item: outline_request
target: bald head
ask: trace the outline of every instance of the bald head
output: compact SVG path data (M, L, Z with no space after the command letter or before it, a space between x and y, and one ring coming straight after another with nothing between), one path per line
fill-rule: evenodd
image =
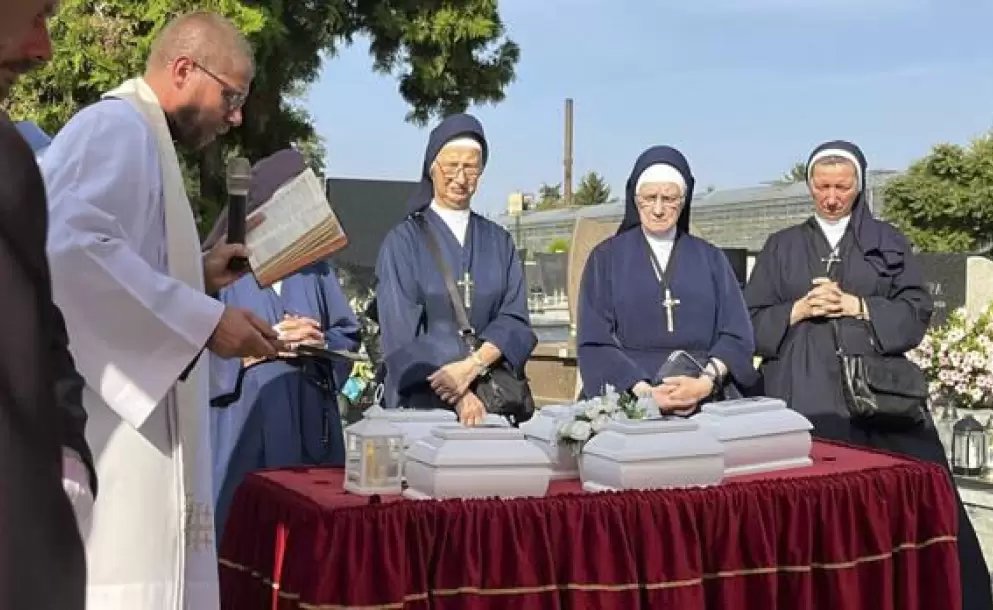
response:
M146 74L167 69L177 58L186 58L198 64L217 70L227 70L238 64L247 65L254 76L254 65L252 48L246 39L231 21L215 13L207 12L196 12L183 15L170 22L155 38L146 65Z

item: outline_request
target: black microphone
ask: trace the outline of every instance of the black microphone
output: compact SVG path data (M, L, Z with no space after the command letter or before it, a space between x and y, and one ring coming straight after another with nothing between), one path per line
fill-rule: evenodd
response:
M226 178L228 197L228 216L227 243L238 244L245 244L247 199L251 180L251 163L245 158L237 157L230 160L227 166ZM241 257L231 258L228 267L231 271L246 271L249 267L248 259Z

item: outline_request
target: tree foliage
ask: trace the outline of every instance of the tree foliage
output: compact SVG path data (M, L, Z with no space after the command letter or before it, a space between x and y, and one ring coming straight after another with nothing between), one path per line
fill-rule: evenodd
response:
M538 201L535 207L536 210L545 210L560 206L563 200L561 183L550 185L544 182L538 190Z
M806 182L807 177L806 174L806 163L803 161L797 161L791 166L789 170L782 175L779 179L769 182L768 184L783 186L798 183Z
M315 134L310 116L301 108L298 100L320 73L322 61L360 36L369 38L373 70L396 77L398 90L411 109L403 119L421 125L436 117L465 110L469 105L501 102L507 85L513 80L520 49L507 38L494 0L342 0L143 0L63 0L61 10L50 24L54 45L54 58L47 66L22 80L9 100L8 109L15 118L33 120L50 133L56 133L75 112L131 76L140 74L154 35L175 15L192 10L214 10L231 18L250 39L256 51L257 76L244 111L244 124L207 149L184 159L185 173L202 197L194 198L202 226L210 226L222 196L224 159L239 153L254 161L296 143L316 167L323 168L323 141Z
M546 249L548 253L567 253L570 246L569 240L562 238L557 238L548 243Z
M611 190L605 179L596 172L590 171L582 178L578 187L573 197L576 205L584 206L599 205L612 202L611 194Z
M914 163L905 174L892 179L883 186L884 203L883 212L886 219L901 229L920 250L931 252L952 252L973 251L988 245L993 233L993 134L987 134L966 146L939 144L925 157Z

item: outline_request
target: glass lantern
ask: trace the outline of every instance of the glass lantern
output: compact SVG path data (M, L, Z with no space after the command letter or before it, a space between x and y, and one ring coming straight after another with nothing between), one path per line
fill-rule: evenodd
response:
M386 420L375 418L365 418L345 429L346 460L344 489L349 492L364 495L379 495L402 494L404 452L404 432ZM378 406L382 393L382 385L377 389L375 402Z
M975 476L982 474L986 466L989 446L989 437L982 424L971 415L968 415L954 424L952 436L952 458L951 463L953 472L960 475Z

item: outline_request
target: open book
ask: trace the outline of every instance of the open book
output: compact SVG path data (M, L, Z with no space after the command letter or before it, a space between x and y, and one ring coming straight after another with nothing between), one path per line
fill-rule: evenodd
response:
M259 214L264 214L264 220L246 234L246 245L250 251L250 264L258 284L264 288L291 275L310 264L326 258L346 246L348 239L325 195L323 185L311 169L307 169L275 191L272 197L250 215L249 219Z

